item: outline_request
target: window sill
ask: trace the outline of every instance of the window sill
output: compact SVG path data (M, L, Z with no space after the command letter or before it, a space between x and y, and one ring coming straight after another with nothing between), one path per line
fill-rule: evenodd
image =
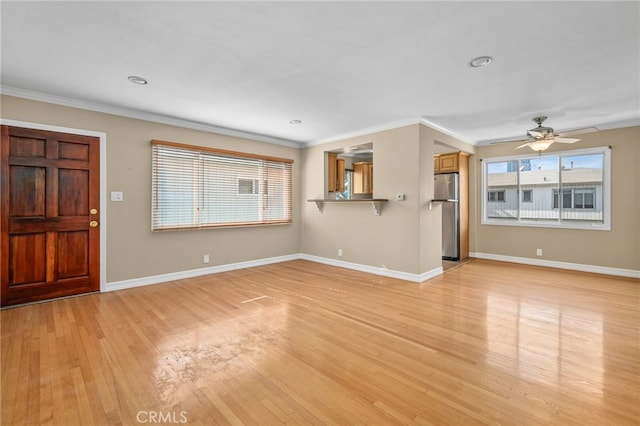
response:
M185 231L203 230L212 229L230 228L251 227L270 226L283 225L287 225L292 224L292 220L283 220L281 221L257 222L236 223L226 224L207 225L197 226L185 226L163 227L152 228L152 232L162 232Z
M611 226L609 223L597 224L585 224L557 223L547 222L521 221L515 220L511 221L497 220L495 221L483 219L480 225L495 225L500 226L523 227L548 228L563 229L589 230L592 231L611 231Z

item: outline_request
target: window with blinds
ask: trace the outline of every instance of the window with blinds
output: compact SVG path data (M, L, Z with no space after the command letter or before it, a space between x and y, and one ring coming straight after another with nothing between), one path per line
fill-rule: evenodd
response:
M152 145L152 231L167 230L224 227L292 223L292 160L153 140Z

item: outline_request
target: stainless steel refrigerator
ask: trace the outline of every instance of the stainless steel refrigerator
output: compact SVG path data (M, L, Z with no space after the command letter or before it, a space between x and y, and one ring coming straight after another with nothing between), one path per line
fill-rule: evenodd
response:
M459 213L459 177L458 173L447 173L443 174L436 174L434 177L434 201L442 203L442 258L448 260L459 260L460 250Z

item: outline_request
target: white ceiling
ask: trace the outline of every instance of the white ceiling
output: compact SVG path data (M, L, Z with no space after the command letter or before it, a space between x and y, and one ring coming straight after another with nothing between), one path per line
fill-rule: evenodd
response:
M593 126L602 129L640 124L640 2L323 2L1 2L2 92L112 112L156 118L226 131L251 134L261 140L308 145L420 120L468 142L480 144L495 140L523 139L526 130L536 126L530 119L539 113L550 116L545 124L559 131ZM483 68L470 68L467 62L479 55L491 55L495 61ZM141 75L150 81L145 87L128 82L129 75ZM288 123L294 118L304 121L299 126Z

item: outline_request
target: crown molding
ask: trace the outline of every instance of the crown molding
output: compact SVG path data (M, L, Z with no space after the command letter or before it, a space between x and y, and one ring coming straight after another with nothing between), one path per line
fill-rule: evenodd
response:
M575 134L579 135L580 130L593 128L597 132L607 130L612 130L624 128L640 126L640 114L636 114L632 117L608 121L599 122L595 122L589 126L582 127L571 129L557 129L556 133L565 133L578 132ZM494 139L487 139L478 141L476 145L482 147L497 144L513 142L514 143L526 141L528 138L526 134L521 134L518 136L513 136Z
M592 126L598 129L596 130L611 130L630 127L640 126L640 116L637 116L626 119L608 122L594 124L596 125Z
M477 145L477 141L470 140L466 137L456 133L444 127L443 127L436 123L423 116L420 119L420 124L424 125L440 132L456 139L462 142L472 145Z
M301 142L218 126L153 113L129 108L87 101L39 92L10 86L2 85L0 89L0 94L64 106L136 119L185 128L268 143L295 148L302 148L334 142L417 124L421 124L466 143L473 145L478 145L477 141L471 141L467 138L448 129L424 117L414 117L374 126L308 142Z
M340 134L327 138L320 139L302 144L302 147L308 147L338 141L344 140L356 137L363 136L388 130L391 130L411 125L420 123L420 117L415 117L384 124Z
M299 142L243 131L182 119L128 108L93 102L86 101L8 86L2 85L0 88L0 94L64 106L136 119L201 131L246 139L295 148L299 148L302 146Z
M476 145L476 141L471 141L467 138L449 130L428 119L425 117L415 117L388 123L359 130L338 135L329 138L325 138L303 144L301 146L306 147L344 140L351 138L368 135L384 131L391 130L415 124L421 124L454 138L462 142L472 145Z

